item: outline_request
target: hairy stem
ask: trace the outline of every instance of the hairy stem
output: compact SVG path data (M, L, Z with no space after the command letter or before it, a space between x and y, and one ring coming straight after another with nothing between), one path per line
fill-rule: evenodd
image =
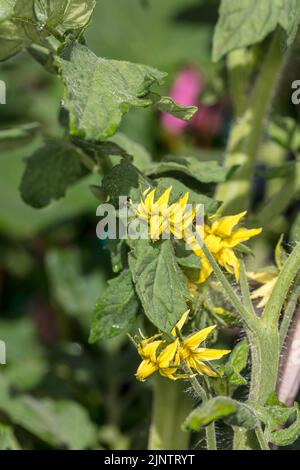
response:
M277 281L272 291L270 298L267 303L263 314L263 318L266 323L275 325L277 329L281 310L289 290L295 278L299 271L300 267L300 241L295 247L287 260L284 265L280 273Z
M251 193L252 186L257 153L265 123L275 92L277 88L282 69L285 63L287 55L282 53L280 45L281 39L281 33L279 29L275 33L252 94L249 106L245 113L243 118L237 122L235 127L233 127L229 143L225 164L228 168L239 163L241 165L234 176L231 180L220 185L217 190L216 198L224 202L224 213L237 212L247 209L250 203Z
M205 245L204 243L202 249L206 257L213 268L215 274L218 280L223 287L227 295L228 299L231 303L233 307L237 310L246 327L250 330L256 329L257 323L259 322L259 318L254 315L252 311L248 311L244 306L236 293L227 279L216 261L213 256ZM199 239L197 243L202 242Z
M260 426L255 429L256 436L257 438L261 448L261 450L270 450L270 448L263 432L261 426Z
M290 326L292 323L293 318L300 294L300 276L298 275L296 280L296 284L291 296L286 306L280 328L280 347L281 351L284 345Z

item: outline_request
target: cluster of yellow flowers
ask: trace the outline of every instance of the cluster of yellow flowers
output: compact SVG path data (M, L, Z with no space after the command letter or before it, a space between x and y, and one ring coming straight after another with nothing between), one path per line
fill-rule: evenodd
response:
M245 216L246 212L231 216L218 217L214 216L210 218L209 222L203 226L195 226L196 210L187 206L190 193L187 193L176 202L170 205L169 203L172 187L170 187L155 201L156 190L150 188L144 192L142 200L136 209L136 216L148 224L149 236L150 240L157 240L164 234L173 235L177 238L184 240L188 249L192 250L201 259L201 265L197 284L205 282L209 277L213 270L202 249L204 243L217 262L228 272L234 275L237 281L239 280L240 263L234 251L238 245L261 233L261 228L248 229L238 226L241 220ZM180 373L186 364L195 373L215 377L219 376L206 363L206 361L216 360L231 352L227 350L210 349L199 347L217 325L211 326L183 338L180 332L189 315L189 311L186 311L171 333L173 340L170 344L162 338L163 334L159 333L149 338L142 338L138 344L137 349L142 361L136 373L138 379L143 381L157 371L162 375L172 380L189 377L186 373Z
M189 194L187 193L177 202L169 206L169 201L172 189L171 185L155 202L154 200L156 190L150 188L145 191L143 195L143 199L138 206L136 212L136 216L140 219L148 223L149 229L149 236L151 240L158 240L162 234L171 234L178 238L184 238L184 233L191 225L195 217L195 209L186 210Z
M183 326L187 319L189 314L189 309L183 315L171 333L174 340L169 345L161 338L161 333L149 338L143 338L137 346L138 352L142 359L142 361L136 373L137 379L143 381L157 371L163 376L173 380L189 377L185 374L178 374L178 369L185 363L195 372L202 375L204 374L213 377L219 377L216 373L205 364L205 362L219 359L231 352L228 350L224 350L201 348L200 345L209 335L214 329L216 325L208 327L182 339L177 337L177 332L182 330Z
M169 187L162 195L162 196L155 201L155 189L145 191L143 198L136 211L136 216L147 222L149 227L149 235L152 240L157 240L164 233L168 233L173 234L176 238L183 239L193 251L201 260L201 267L199 275L198 283L202 283L207 280L213 270L210 264L205 256L198 240L199 239L203 241L218 263L230 273L235 275L237 281L239 278L239 272L240 266L239 261L235 254L234 249L240 244L261 233L262 228L248 229L237 226L246 214L246 212L231 216L226 216L219 218L213 217L213 222L202 227L196 227L198 236L194 235L191 227L196 215L194 209L186 209L189 196L188 192L177 202L169 206L169 201L172 187Z

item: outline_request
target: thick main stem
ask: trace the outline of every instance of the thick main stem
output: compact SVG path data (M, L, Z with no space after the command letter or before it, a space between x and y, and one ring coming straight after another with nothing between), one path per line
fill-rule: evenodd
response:
M267 400L271 393L275 391L279 366L280 348L279 333L276 326L266 326L263 321L260 321L260 329L254 335L250 334L251 354L252 369L251 378L251 383L249 395L249 400L264 404Z
M216 194L216 198L224 202L224 213L238 212L247 209L250 203L251 193L257 153L265 123L273 98L275 94L281 73L286 57L281 51L280 45L281 37L281 33L279 29L275 33L267 56L256 84L254 88L249 106L245 113L244 118L235 125L239 127L238 134L242 135L242 141L236 138L237 131L234 126L229 143L225 164L228 167L241 164L233 178L229 181L219 185Z
M155 378L154 397L152 419L150 430L149 443L149 450L185 450L189 448L189 441L190 437L189 433L181 430L181 426L184 420L192 408L192 401L190 401L184 392L184 385L180 382L174 382L158 376Z
M254 333L248 331L248 337L251 347L251 382L249 396L249 400L257 403L264 404L272 392L275 392L279 365L279 356L280 346L279 333L276 326L266 324L263 320L259 320L259 328ZM262 435L259 440L256 431L250 431L240 428L236 428L234 436L234 450L253 450L261 448L261 443Z

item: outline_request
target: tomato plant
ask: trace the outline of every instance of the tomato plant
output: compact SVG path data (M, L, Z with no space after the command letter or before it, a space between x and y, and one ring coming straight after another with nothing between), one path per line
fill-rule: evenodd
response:
M0 380L0 408L6 418L1 425L0 444L3 448L27 447L26 437L15 438L14 427L18 426L54 448L129 447L126 427L135 418L141 426L142 418L129 416L120 424L124 404L134 389L134 396L142 397L149 383L153 398L151 425L147 427L149 449L188 449L200 434L208 451L222 448L216 433L216 422L235 450L278 448L293 445L300 436L300 414L296 397L298 389L297 343L300 253L299 234L299 116L292 96L297 78L300 11L300 0L238 0L171 2L124 0L109 6L109 2L65 0L1 0L0 5L0 59L4 65L3 71L15 84L19 79L8 66L19 60L39 68L51 99L40 113L16 102L13 111L9 95L2 105L7 115L0 136L1 151L33 144L26 156L20 184L20 197L33 210L24 214L26 236L31 235L37 211L49 218L43 228L51 226L52 234L35 246L34 257L42 250L48 286L59 309L69 312L58 319L65 338L72 337L74 317L81 332L72 346L105 351L101 364L108 420L99 439L96 428L99 401L97 358L83 363L78 378L92 390L77 402L77 392L56 400L49 387L42 399L24 393L40 384L49 367L44 352L38 354L39 362L28 366L33 368L30 384L20 374L20 357L12 368L8 363ZM87 251L97 260L95 272L81 272L81 253L68 245L81 245L85 235L58 235L66 227L68 217L84 212L87 204L100 218L92 245ZM62 379L71 374L62 357L54 367ZM132 381L127 395L114 387L118 373L125 389L129 374ZM83 436L69 430L71 419L86 430ZM104 251L109 254L109 281L98 268L108 262ZM120 370L122 348L126 349L126 377ZM77 199L65 206L59 206L78 187ZM17 326L26 340L33 337L26 325ZM210 18L205 26L198 20L206 12ZM91 321L86 317L95 302ZM18 258L10 260L12 272ZM11 232L16 220L6 225ZM84 203L91 193L96 197ZM59 107L59 120L54 118Z

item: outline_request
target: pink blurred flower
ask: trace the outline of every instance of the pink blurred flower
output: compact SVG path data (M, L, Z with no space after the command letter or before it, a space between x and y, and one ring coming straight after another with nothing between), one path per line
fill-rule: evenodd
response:
M180 104L188 106L193 105L197 105L198 99L202 91L203 83L200 74L197 70L191 68L187 68L179 73L170 91L170 97ZM189 123L168 114L163 114L161 119L163 126L168 133L175 135L180 135L189 124Z
M207 106L200 103L200 96L203 91L204 86L201 74L198 70L191 68L185 68L177 76L175 82L170 91L171 98L183 105L189 105L198 106L198 110L190 122L186 122L168 114L163 114L161 118L163 128L169 135L178 136L182 135L187 127L193 128L199 136L208 141L221 131L223 123L223 103L217 103L213 105Z

